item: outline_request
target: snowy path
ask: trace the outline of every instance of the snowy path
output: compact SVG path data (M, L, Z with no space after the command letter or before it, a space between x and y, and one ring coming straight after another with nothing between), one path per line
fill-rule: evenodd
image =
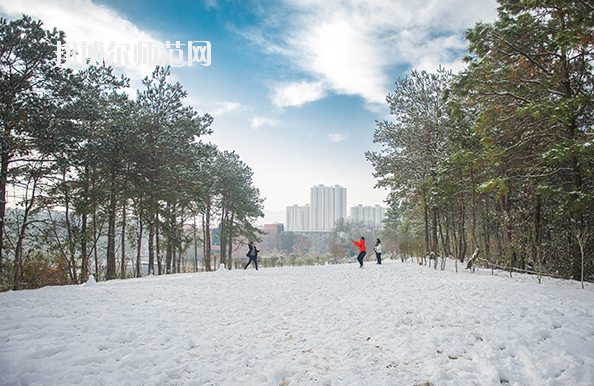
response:
M534 277L516 275L512 280L505 272L492 277L489 270L478 273L439 271L415 264L387 261L382 267L368 262L362 271L354 264L319 267L282 268L164 276L78 286L56 287L0 294L0 385L397 385L594 385L594 285L582 290L579 283L544 278L540 286Z

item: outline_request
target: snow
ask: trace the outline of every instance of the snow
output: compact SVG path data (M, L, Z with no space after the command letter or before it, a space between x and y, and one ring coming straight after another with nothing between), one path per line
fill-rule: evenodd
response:
M363 270L352 264L309 267L228 270L206 273L160 276L97 283L93 278L83 285L46 288L0 294L0 385L392 385L594 385L594 285L588 284L583 291L579 282L545 278L539 285L536 277L483 270L454 272L452 263L445 272L409 262L387 260L382 266L367 262Z

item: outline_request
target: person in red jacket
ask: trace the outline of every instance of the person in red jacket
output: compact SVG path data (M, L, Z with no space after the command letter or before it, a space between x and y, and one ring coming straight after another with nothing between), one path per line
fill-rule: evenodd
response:
M365 241L364 237L361 237L360 241L358 242L351 240L357 247L359 247L360 252L357 258L357 259L360 264L360 268L363 268L363 260L366 254Z

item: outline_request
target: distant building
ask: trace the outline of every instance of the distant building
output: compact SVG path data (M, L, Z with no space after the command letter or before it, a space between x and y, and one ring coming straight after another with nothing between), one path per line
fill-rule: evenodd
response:
M337 220L347 218L347 199L346 188L339 185L331 186L319 185L311 188L310 211L310 231L329 231L333 229Z
M278 248L280 242L279 238L281 233L284 232L284 224L274 223L276 224L265 224L263 229L264 233L262 236L262 241L256 245L261 254L272 252L276 248Z
M370 206L366 206L358 205L350 208L350 219L354 221L360 221L372 226L376 227L381 228L383 218L385 214L386 209L380 205Z
M295 205L286 207L286 231L305 231L310 229L310 204L305 204L307 205L301 206Z

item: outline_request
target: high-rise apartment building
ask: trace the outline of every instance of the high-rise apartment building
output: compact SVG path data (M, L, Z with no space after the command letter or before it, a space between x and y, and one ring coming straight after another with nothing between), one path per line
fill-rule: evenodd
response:
M383 218L386 210L385 208L379 205L371 206L362 206L361 204L350 208L350 216L351 220L356 221L360 221L372 226L381 227Z
M305 206L301 206L295 205L286 207L286 231L306 231L310 230L310 205L306 204Z
M310 208L311 212L310 219L310 230L315 231L331 231L334 227L337 220L343 218L347 218L347 199L346 188L339 185L329 186L319 185L311 188Z

